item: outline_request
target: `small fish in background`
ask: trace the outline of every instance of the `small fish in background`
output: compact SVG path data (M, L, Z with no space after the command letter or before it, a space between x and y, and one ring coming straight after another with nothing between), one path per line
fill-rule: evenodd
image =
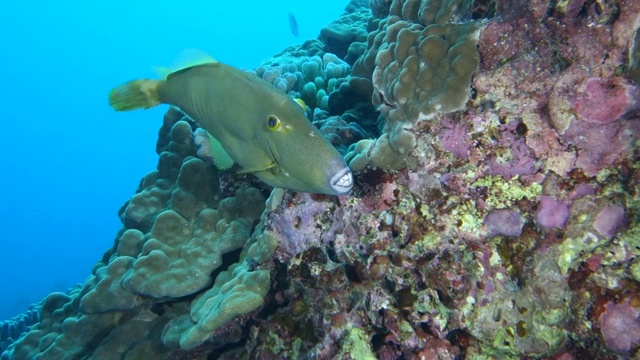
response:
M297 21L293 13L289 12L287 16L288 18L289 27L291 31L291 32L294 36L298 37L299 33L299 30Z

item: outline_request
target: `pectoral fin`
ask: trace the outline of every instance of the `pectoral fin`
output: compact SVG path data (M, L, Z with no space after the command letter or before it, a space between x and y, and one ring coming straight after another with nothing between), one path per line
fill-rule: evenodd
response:
M207 132L209 139L211 150L212 155L216 166L219 170L225 170L233 166L234 162L232 158L228 154L225 150L222 145L217 139Z
M234 165L234 161L226 151L220 142L208 132L202 128L199 128L194 131L195 143L199 146L197 154L201 157L211 159L218 170L225 170Z

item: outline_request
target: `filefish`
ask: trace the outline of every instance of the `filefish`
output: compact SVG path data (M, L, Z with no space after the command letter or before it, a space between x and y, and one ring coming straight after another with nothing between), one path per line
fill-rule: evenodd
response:
M109 94L109 103L116 112L151 108L160 104L169 104L175 106L192 119L222 145L221 149L236 163L240 165L242 173L251 173L272 187L278 187L302 192L338 195L348 193L353 185L353 174L340 154L307 119L301 106L285 93L253 74L245 72L207 57L191 63L168 73L164 79L140 79L127 82L112 89Z
M293 13L289 12L287 16L288 16L288 21L291 32L294 36L298 37L299 33L299 30L297 21Z

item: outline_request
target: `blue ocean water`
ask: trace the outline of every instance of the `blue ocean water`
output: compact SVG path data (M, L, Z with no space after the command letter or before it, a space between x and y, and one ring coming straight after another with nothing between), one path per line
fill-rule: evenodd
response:
M154 76L151 67L171 64L184 49L195 48L208 53L217 59L240 68L251 68L290 45L317 37L321 28L342 13L347 0L307 1L232 2L210 1L159 1L153 2L114 0L106 2L62 0L25 2L7 1L0 3L0 107L2 111L2 126L0 187L3 195L0 206L0 320L9 318L24 311L29 304L40 300L52 291L63 291L87 279L93 265L113 243L121 224L117 216L118 209L133 194L141 177L156 167L155 142L166 106L132 113L117 113L108 107L107 94L111 88L127 80ZM295 14L299 28L299 38L290 34L288 12Z

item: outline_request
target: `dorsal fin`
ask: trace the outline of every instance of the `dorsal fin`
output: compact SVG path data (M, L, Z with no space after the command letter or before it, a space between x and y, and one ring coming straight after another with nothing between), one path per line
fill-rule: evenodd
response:
M169 74L192 67L205 64L216 64L219 62L203 51L195 49L184 49L170 67L154 67L153 69L160 78L166 79Z

